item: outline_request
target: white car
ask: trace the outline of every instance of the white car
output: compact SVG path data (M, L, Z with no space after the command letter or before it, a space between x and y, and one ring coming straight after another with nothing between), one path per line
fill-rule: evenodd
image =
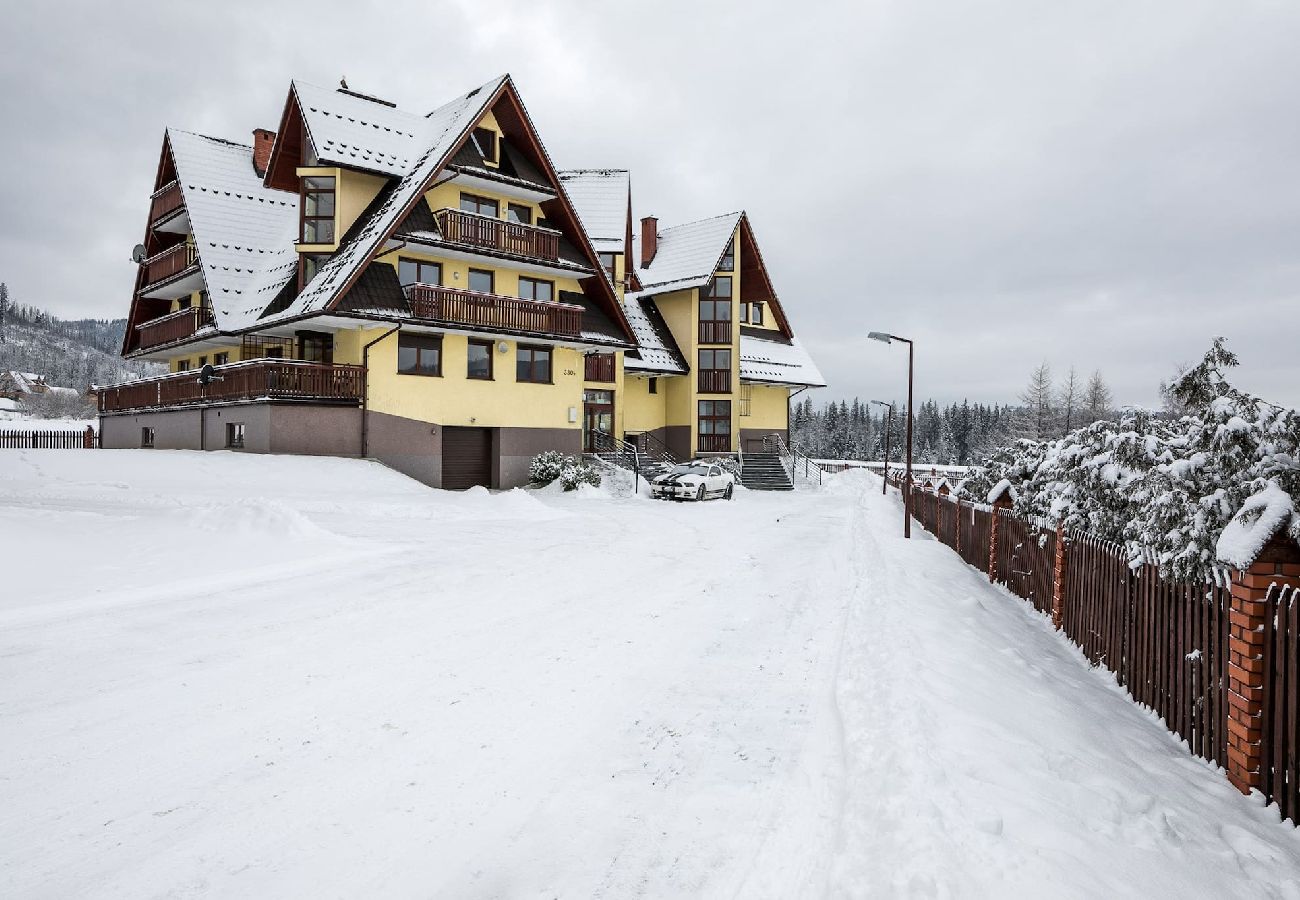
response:
M719 464L701 461L675 465L670 471L655 478L651 483L651 494L656 499L701 500L721 497L730 500L734 495L735 476Z

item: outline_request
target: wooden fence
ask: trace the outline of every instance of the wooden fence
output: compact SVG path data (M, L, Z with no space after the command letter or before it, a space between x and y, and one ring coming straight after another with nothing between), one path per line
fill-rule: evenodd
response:
M0 449L94 449L99 447L99 434L89 427L84 430L20 430L0 429Z
M1220 570L1210 582L1175 582L1162 577L1153 561L1131 561L1124 547L1079 531L1066 532L1012 514L1007 508L989 509L925 492L912 493L914 519L973 565L1045 614L1054 615L1066 636L1095 664L1108 669L1136 702L1154 711L1194 754L1226 767L1231 716L1228 684L1231 590L1230 573ZM1260 766L1266 798L1277 802L1284 817L1297 821L1300 810L1300 588L1273 586L1265 632L1263 749Z

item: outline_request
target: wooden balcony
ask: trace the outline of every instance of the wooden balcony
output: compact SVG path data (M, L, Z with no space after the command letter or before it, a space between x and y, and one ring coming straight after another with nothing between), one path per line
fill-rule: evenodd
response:
M728 321L699 321L699 343L706 344L732 344L732 323Z
M137 349L143 350L183 340L192 336L200 330L214 324L212 310L207 307L190 307L144 322L137 326L139 337Z
M584 377L586 381L597 382L615 382L615 357L611 352L601 354L590 354L584 357Z
M518 334L572 337L580 336L583 308L573 304L529 300L423 284L413 284L406 288L412 317L465 328L479 328Z
M173 182L160 189L152 195L150 215L150 225L154 224L172 213L183 205L182 193L178 182Z
M197 249L185 242L146 259L144 263L146 270L145 283L146 287L160 283L179 274L196 265L198 261Z
M555 262L559 260L559 231L497 219L444 207L434 213L438 228L445 241L518 255L533 259Z
M288 360L252 360L215 368L221 379L204 386L199 383L197 370L104 387L98 393L100 412L105 413L136 409L161 408L220 402L258 400L291 400L350 404L360 403L364 383L362 367L350 365L329 365Z
M698 393L731 393L731 371L727 369L700 369L698 373Z

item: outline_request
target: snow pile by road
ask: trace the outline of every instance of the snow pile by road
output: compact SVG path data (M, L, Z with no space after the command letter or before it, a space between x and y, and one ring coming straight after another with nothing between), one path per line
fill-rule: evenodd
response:
M1300 896L1300 837L1257 801L1239 797L1216 770L1192 757L1021 602L988 583L933 540L901 541L898 504L865 472L833 476L822 491L740 494L734 502L664 505L603 488L589 492L432 492L379 466L359 461L159 452L0 451L0 540L7 549L0 607L0 896L794 897L813 896Z

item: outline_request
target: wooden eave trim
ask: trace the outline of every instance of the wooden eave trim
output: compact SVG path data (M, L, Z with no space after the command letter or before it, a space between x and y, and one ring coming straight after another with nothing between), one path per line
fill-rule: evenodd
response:
M290 133L290 128L295 122L300 129L306 130L306 123L302 116L295 86L292 82L285 104L268 161L266 172L263 178L263 184L266 188L296 192L298 184L295 166L291 186L284 186L289 183L275 181L283 155L283 149Z

